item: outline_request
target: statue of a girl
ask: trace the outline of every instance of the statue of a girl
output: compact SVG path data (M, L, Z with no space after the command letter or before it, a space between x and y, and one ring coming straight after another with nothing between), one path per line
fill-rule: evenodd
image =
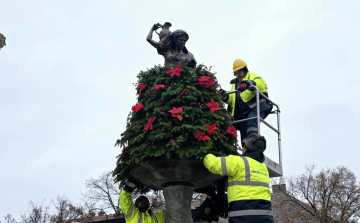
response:
M177 30L173 32L167 36L161 36L160 40L159 42L153 41L152 36L153 32L157 30L158 28L163 27L158 23L153 25L147 37L147 41L154 47L156 48L159 54L165 58L165 66L173 67L181 63L186 63L190 67L195 68L197 63L193 55L186 49L185 44L188 39L189 39L189 35L185 31L181 30Z
M6 39L4 35L0 33L0 51L2 47L3 48L6 44L5 41Z

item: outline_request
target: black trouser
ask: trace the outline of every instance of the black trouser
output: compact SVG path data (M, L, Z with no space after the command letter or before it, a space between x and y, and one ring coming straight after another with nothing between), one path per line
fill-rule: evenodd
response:
M229 223L274 223L274 221L273 216L259 215L255 216L251 215L246 215L248 216L243 216L229 217Z
M255 119L248 121L244 122L234 125L235 128L240 131L241 137L241 141L252 133L258 133L257 119ZM254 117L258 116L257 115L256 111L251 110L248 114L248 115L243 118L244 119ZM261 112L260 113L260 117L264 119L267 115L268 113L267 111L263 111Z

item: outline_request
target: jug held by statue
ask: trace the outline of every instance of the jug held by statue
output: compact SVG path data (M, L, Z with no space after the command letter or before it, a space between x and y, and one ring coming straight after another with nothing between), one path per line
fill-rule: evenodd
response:
M160 33L158 33L160 40L163 44L166 44L170 42L171 38L171 31L169 29L172 25L171 23L167 22L166 21L164 25L162 25L162 29Z

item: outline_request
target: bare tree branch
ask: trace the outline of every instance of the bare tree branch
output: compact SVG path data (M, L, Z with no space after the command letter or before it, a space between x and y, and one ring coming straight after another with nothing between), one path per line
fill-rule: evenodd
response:
M49 223L50 221L50 215L48 212L49 207L44 207L43 201L40 205L34 204L34 202L30 201L29 203L30 209L27 213L21 214L21 218L23 223Z
M9 214L8 214L4 217L5 223L16 223L16 219L14 218ZM1 220L0 222L1 223Z
M289 187L289 191L283 191L280 186L279 189L284 196L279 204L283 206L289 200L295 204L304 211L314 217L313 221L323 223L347 223L358 222L360 215L360 184L356 181L356 177L348 168L341 166L334 168L327 168L322 170L318 173L314 173L314 166L307 166L305 174L293 177L283 180Z
M70 200L69 200L64 196L60 197L59 195L56 200L57 201L52 200L53 205L55 206L56 212L55 214L51 216L51 222L54 223L70 223L75 219L76 219L80 218L83 214L82 207L77 207L72 204Z
M110 212L115 213L119 212L120 207L119 206L119 198L121 190L119 188L119 183L114 183L114 180L112 176L112 172L108 172L101 174L97 179L91 178L86 181L86 193L82 194L82 198L87 204L87 205L92 207L91 210L100 210L106 213Z

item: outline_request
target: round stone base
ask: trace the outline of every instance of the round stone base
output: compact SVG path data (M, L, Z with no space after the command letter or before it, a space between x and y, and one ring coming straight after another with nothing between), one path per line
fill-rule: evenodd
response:
M202 161L198 160L161 160L156 162L155 162L144 165L139 165L132 169L130 174L133 179L156 190L161 190L168 186L175 185L185 185L189 186L193 189L201 188L211 184L213 182L220 179L223 176L219 175L213 174L207 170L204 166Z

